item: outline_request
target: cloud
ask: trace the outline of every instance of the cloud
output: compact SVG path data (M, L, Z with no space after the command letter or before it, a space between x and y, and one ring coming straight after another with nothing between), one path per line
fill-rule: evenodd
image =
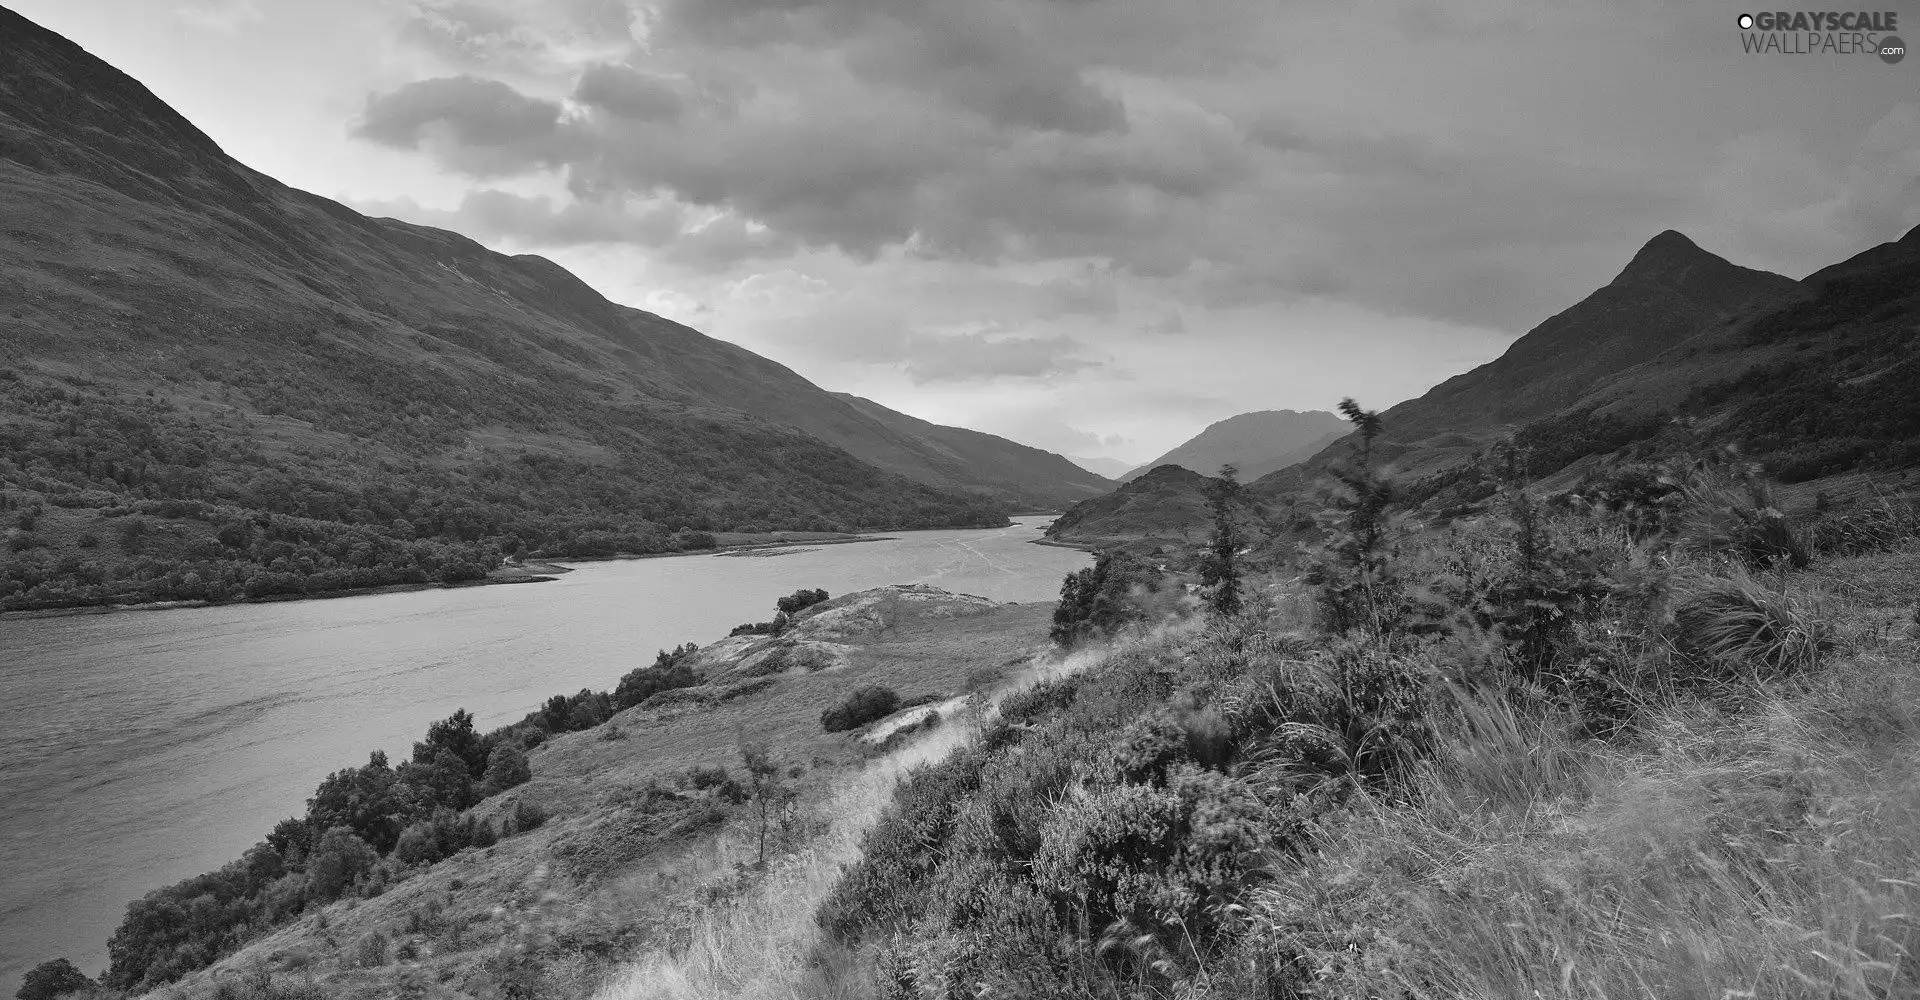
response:
M670 79L644 73L627 66L609 63L599 63L588 67L581 76L573 96L575 100L624 119L651 122L667 122L678 118L685 110L686 102Z
M182 20L202 28L233 34L250 25L265 21L265 14L260 10L257 0L195 0L174 8L175 15Z
M1870 125L1838 163L1797 133L1773 130L1743 134L1722 145L1701 184L1707 202L1724 221L1709 231L1737 254L1760 266L1792 271L1804 269L1804 261L1834 262L1878 242L1895 239L1920 223L1920 106L1903 102Z
M1007 378L1050 380L1100 366L1100 362L1082 356L1083 345L1065 336L1035 337L993 337L979 332L945 336L914 337L902 344L908 357L903 369L915 383L980 381Z
M624 0L402 0L398 14L400 37L447 65L460 70L514 75L571 72L579 60L614 56L632 47L636 10Z
M388 93L371 96L353 135L393 148L430 150L450 167L481 177L508 175L562 162L560 122L563 108L556 102L529 97L502 82L467 76L420 80Z

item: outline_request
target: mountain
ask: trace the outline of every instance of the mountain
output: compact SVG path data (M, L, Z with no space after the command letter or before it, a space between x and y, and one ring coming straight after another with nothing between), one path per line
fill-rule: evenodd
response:
M1166 464L1125 483L1110 493L1074 504L1046 530L1048 538L1093 546L1124 544L1145 539L1162 539L1193 543L1205 542L1209 531L1211 490L1217 480L1178 465ZM1260 522L1253 505L1249 504L1244 515L1249 529Z
M1149 464L1135 470L1122 479L1129 480L1160 466L1172 463L1209 476L1216 475L1224 464L1236 465L1242 479L1250 481L1308 458L1349 429L1343 419L1332 413L1323 411L1268 410L1240 414L1211 424L1200 433Z
M1508 430L1573 405L1627 371L1711 331L1733 325L1794 300L1801 292L1801 284L1784 276L1737 266L1703 249L1682 234L1669 230L1654 236L1611 282L1521 336L1498 359L1445 381L1418 398L1390 407L1382 415L1386 426L1377 451L1405 474L1428 475L1466 460ZM1308 462L1266 477L1256 488L1269 493L1282 491L1306 479L1347 449L1342 443L1324 448Z
M1131 463L1112 458L1068 455L1068 459L1081 468L1111 480L1120 481L1137 468Z
M837 392L834 396L910 442L916 448L912 454L948 485L978 490L1019 505L1057 507L1106 492L1115 484L1107 478L1089 472L1065 457L982 432L933 423L901 413L855 395Z
M834 396L780 365L661 317L612 303L548 259L497 254L458 234L363 215L248 169L138 83L61 37L0 8L0 230L0 507L9 512L0 607L162 597L258 595L477 575L505 549L570 554L668 549L701 541L680 531L887 528L1004 524L1004 505L1062 502L1099 485L1061 461L1051 467L1014 444L983 437L964 450L927 435L920 423Z
M1619 463L1728 443L1788 484L1861 471L1912 469L1920 459L1920 337L1920 229L1799 280L1735 266L1671 231L1655 236L1612 282L1517 340L1502 357L1386 410L1376 452L1397 470L1403 501L1440 509L1478 501L1493 488L1472 460L1508 434L1528 455L1529 471L1553 488L1568 488ZM1138 479L1112 494L1077 506L1050 533L1066 541L1202 537L1207 515L1193 482L1161 481L1143 497L1126 494ZM1349 434L1301 463L1254 480L1249 491L1290 529L1306 522L1313 505L1311 487L1328 465L1351 453Z

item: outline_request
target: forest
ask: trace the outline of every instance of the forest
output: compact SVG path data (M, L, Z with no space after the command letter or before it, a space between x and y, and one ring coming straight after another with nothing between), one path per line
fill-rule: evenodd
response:
M100 381L25 376L0 369L0 495L0 611L181 600L219 601L294 596L397 584L457 583L482 579L509 557L557 558L662 553L714 547L713 531L894 529L1005 524L1004 508L984 498L958 498L877 470L801 434L733 415L692 422L653 417L630 407L615 417L584 406L575 415L611 445L487 450L450 462L437 449L485 430L447 406L393 400L378 428L367 408L294 393L284 382L266 382L241 406L131 390ZM243 395L229 385L208 394Z

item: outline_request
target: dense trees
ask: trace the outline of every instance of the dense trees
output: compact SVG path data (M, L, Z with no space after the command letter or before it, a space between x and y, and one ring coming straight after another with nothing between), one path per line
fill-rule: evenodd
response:
M0 610L156 600L254 600L395 584L454 583L482 578L508 555L575 557L712 548L716 530L834 530L1002 524L1005 513L985 501L961 500L877 471L825 445L769 425L725 419L695 422L639 410L618 415L583 407L573 426L608 457L589 460L564 451L464 449L479 419L444 401L444 386L426 385L414 399L373 386L377 400L327 390L311 372L227 371L234 406L194 404L102 383L0 372L0 466L0 505L10 557L0 561ZM505 400L533 419L553 401ZM298 415L302 428L260 414ZM443 461L449 446L464 457Z

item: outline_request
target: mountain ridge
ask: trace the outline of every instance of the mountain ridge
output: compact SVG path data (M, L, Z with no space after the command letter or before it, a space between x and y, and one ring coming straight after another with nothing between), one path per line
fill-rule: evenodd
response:
M701 542L700 532L1004 525L1007 506L1062 505L1099 488L1067 463L1038 460L1023 446L981 434L964 453L929 440L907 417L856 407L774 362L661 317L612 302L550 259L497 253L458 233L364 215L246 168L137 81L16 13L0 8L9 58L0 74L0 358L0 510L22 512L7 534L0 608L273 595L401 583L471 579L512 551L568 555L669 551ZM118 545L101 543L135 520L160 528Z
M1163 465L1174 464L1208 476L1216 474L1224 464L1234 464L1243 479L1255 479L1313 455L1332 437L1344 432L1346 422L1330 412L1280 409L1244 412L1214 422L1157 459L1130 471L1121 481L1129 481Z

